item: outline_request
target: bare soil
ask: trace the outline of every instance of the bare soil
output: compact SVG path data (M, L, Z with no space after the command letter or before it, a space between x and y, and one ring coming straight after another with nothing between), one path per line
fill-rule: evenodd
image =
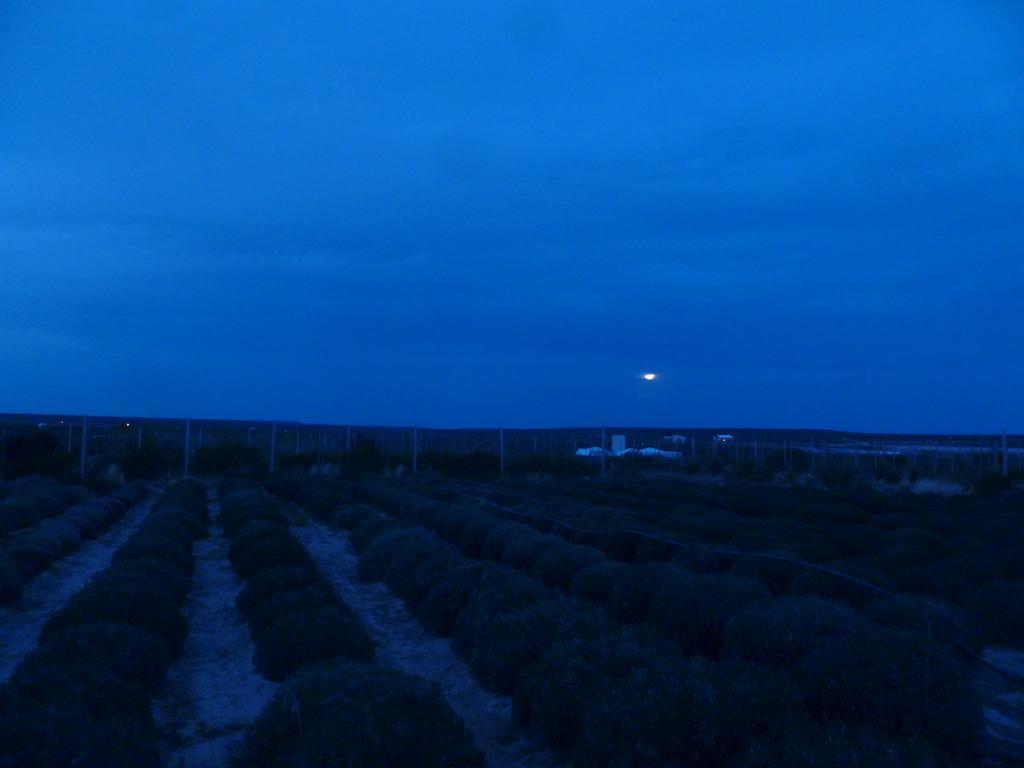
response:
M361 582L357 576L358 558L351 546L347 533L330 529L318 523L312 522L304 526L292 528L293 534L304 544L343 600L356 612L376 645L377 657L381 663L405 673L423 677L439 684L443 694L455 713L463 719L477 746L484 754L490 768L538 768L563 764L539 743L516 728L512 720L512 699L486 690L474 679L466 664L456 656L447 639L433 636L424 630L401 601L384 584Z
M984 660L1004 673L999 675L987 669L981 668L977 678L978 688L983 700L985 723L985 751L990 765L1024 765L1024 651L1008 648L990 646L984 650Z
M136 505L102 535L85 543L77 550L56 561L26 585L20 598L15 602L0 609L0 682L8 679L22 659L36 647L40 633L47 620L55 613L95 575L108 567L114 553L142 524L155 501L153 497Z
M191 589L183 610L189 623L189 633L182 655L169 670L166 683L154 703L154 714L164 742L165 764L170 768L221 768L228 764L231 751L240 739L246 726L254 720L273 695L277 685L258 674L253 663L253 645L246 625L235 607L235 599L243 584L231 568L227 557L229 542L216 522L219 514L219 501L210 502L211 533L194 545L195 567Z

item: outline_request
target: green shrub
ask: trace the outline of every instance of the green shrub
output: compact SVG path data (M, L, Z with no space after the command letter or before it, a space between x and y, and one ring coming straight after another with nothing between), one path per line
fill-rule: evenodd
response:
M106 505L99 502L96 502L70 510L63 516L64 520L75 527L82 539L91 539L97 536L118 518L119 514Z
M191 581L189 576L167 562L150 558L138 558L140 559L124 560L113 565L108 572L131 580L138 577L161 584L169 593L173 594L179 603L185 598L191 586Z
M764 584L775 595L782 594L793 581L804 573L804 566L785 560L753 555L741 555L736 557L730 571L737 575L754 579ZM793 553L783 551L765 552L787 558L796 558Z
M130 560L141 559L154 559L167 563L183 573L191 575L193 568L193 560L191 544L183 545L177 538L173 538L165 533L147 526L127 540L114 555L112 562L116 564Z
M169 538L173 538L184 545L189 545L194 540L206 534L207 520L206 514L200 510L190 510L183 507L164 507L158 511L152 512L147 519L145 526L146 530L159 533Z
M846 603L810 596L806 597L784 597L769 603L761 603L749 606L737 612L725 625L723 650L723 656L779 667L790 667L809 652L830 638L851 630L858 622L857 614Z
M571 592L574 597L596 603L603 606L608 602L616 582L632 567L620 562L606 560L602 562L595 563L580 570L573 579L571 586Z
M145 692L152 693L160 684L171 661L167 648L148 632L138 627L125 624L109 623L82 624L51 635L23 661L23 668L57 669L66 665L84 665L105 670L121 680L128 680L138 685ZM74 669L69 669L66 674L74 676Z
M589 705L573 751L576 764L602 768L618 766L704 765L713 761L721 738L716 720L717 691L711 666L701 660L689 662L676 658L649 659L645 666L632 670L605 690Z
M83 624L118 622L136 626L148 631L163 642L173 657L181 651L187 632L187 622L178 607L178 598L172 587L156 579L147 578L139 574L127 574L115 568L98 575L62 609L51 617L44 627L41 636L44 640L59 631Z
M300 567L313 567L313 562L305 548L290 534L283 532L281 536L274 538L264 538L253 542L234 559L232 564L237 573L244 578L249 578L261 572L277 568Z
M455 567L455 559L452 554L439 546L434 551L424 550L421 558L416 559L412 553L401 552L393 559L385 578L387 584L414 612L418 612L425 602L438 580Z
M355 617L334 605L316 608L300 609L286 613L255 638L256 651L254 657L256 668L270 680L281 681L301 667L315 662L335 659L370 661L375 656L372 643Z
M334 524L346 530L351 530L357 525L368 518L378 514L373 508L359 504L353 503L344 503L335 508L333 520Z
M305 587L276 593L267 600L258 605L252 612L248 620L253 637L257 637L272 625L292 611L319 608L336 604L337 598L333 593L321 587Z
M257 490L236 492L224 498L221 503L220 522L225 534L231 537L244 525L255 520L263 520L287 527L288 521L280 508L279 502L264 492Z
M22 590L22 580L21 573L17 565L6 556L0 555L0 603L7 603L15 601L20 597Z
M255 543L268 539L277 539L289 536L288 529L278 523L260 519L256 519L246 523L237 530L231 539L229 547L229 559L234 563L248 547Z
M970 607L983 632L986 642L1024 648L1024 581L1003 580L990 582L977 590L970 600Z
M694 573L710 573L724 570L733 559L720 553L713 545L699 542L694 542L677 547L671 561L674 564Z
M70 552L78 548L82 542L82 538L77 528L70 522L62 517L44 521L36 528L39 535L57 540L60 544L59 553Z
M367 519L360 523L352 530L351 537L352 546L356 553L361 553L369 547L375 539L389 532L409 527L408 525L392 518L381 515Z
M624 632L599 631L587 636L563 637L552 644L535 664L523 670L515 692L514 711L517 722L537 729L550 743L559 748L568 748L575 742L584 717L591 704L605 695L606 689L620 679L644 664L651 649L638 639L635 632L628 630ZM673 650L663 649L669 656L674 654Z
M464 609L473 593L488 571L497 567L487 563L469 562L452 560L447 568L439 569L433 583L430 587L425 598L415 612L418 619L427 630L441 636L449 637L454 634L458 618Z
M908 591L930 595L942 600L965 603L982 584L999 579L1002 571L1000 562L993 555L972 553L943 559L925 566L905 568L897 573L896 577L901 588Z
M17 673L0 691L0 764L13 767L64 768L71 766L93 766L107 768L158 768L161 763L157 749L152 716L139 688L119 678L107 669L84 666L70 670L67 666L45 667L34 665L23 673Z
M835 636L806 655L795 669L805 689L809 708L818 717L852 722L884 729L901 738L927 738L951 754L965 756L974 754L981 726L980 709L968 671L951 649L917 633L880 628L869 623L862 623L850 632Z
M234 476L230 477L224 477L219 480L217 484L218 495L223 498L238 492L259 490L260 486L257 480L250 477L242 476Z
M858 524L859 525L839 526L833 531L829 539L830 543L834 546L843 558L860 557L872 555L878 550L883 534L876 528L870 525Z
M168 486L152 508L157 511L166 506L179 507L192 511L205 511L206 505L206 487L201 481L193 479L187 479L178 481Z
M943 539L933 532L917 529L903 528L886 532L880 541L878 550L874 554L874 562L882 569L889 572L910 568L927 566L941 557L943 553Z
M560 596L556 599L542 599L522 605L516 605L489 613L478 612L473 615L477 625L472 628L472 644L469 649L468 660L475 677L487 688L504 693L513 693L519 672L537 661L555 642L582 636L594 636L604 625L605 619L597 609Z
M27 579L42 571L59 555L59 541L36 537L27 537L8 547L7 556L18 570L23 579Z
M309 587L329 588L321 574L314 568L308 565L300 567L280 567L265 570L247 580L236 599L236 606L241 614L248 619L264 603L279 593Z
M919 632L939 642L957 644L980 651L980 630L970 622L964 612L954 607L929 598L915 595L881 595L866 603L865 614L882 626Z
M465 555L472 558L478 558L482 556L482 547L491 532L502 524L502 520L489 516L484 516L470 522L463 528L458 544L460 551Z
M611 559L624 562L632 562L636 557L636 553L642 538L633 533L616 531L612 530L603 532L596 535L594 541L594 546L601 550Z
M806 569L803 574L792 581L787 589L787 593L795 595L812 595L846 602L855 607L860 608L878 592L865 584L885 589L891 589L891 582L880 572L857 561L840 561L827 564L827 567L843 575L839 575L816 569ZM847 579L842 576L851 576L855 580Z
M727 661L713 666L714 679L718 694L715 711L716 731L721 735L716 751L720 752L723 760L764 739L768 739L810 726L810 719L804 704L803 695L795 681L787 671L744 662Z
M767 603L771 598L769 591L760 583L740 576L709 574L694 575L676 568L676 573L652 586L647 621L677 643L685 655L699 654L711 658L717 658L721 652L724 628L727 621L743 608L760 603Z
M346 495L338 484L336 479L328 477L305 477L300 487L296 499L299 505L321 519L326 517Z
M678 545L656 538L645 536L639 538L639 542L635 549L634 556L634 561L638 563L659 562L666 562L672 559L678 549Z
M869 518L868 514L858 506L852 504L834 501L824 502L813 502L801 504L794 511L794 515L804 521L821 521L836 524L852 525L866 522Z
M505 522L494 526L489 531L480 549L480 557L495 562L501 562L503 552L508 541L514 538L532 534L533 530L527 526L517 523L509 523Z
M451 711L437 687L423 680L376 666L336 663L308 668L289 679L249 729L232 763L238 768L297 768L309 766L387 766L391 768L482 768L484 762L459 718Z
M502 552L501 562L515 569L529 572L538 557L546 548L558 543L558 539L552 536L541 534L531 529L525 529L517 536L508 540Z
M527 606L544 598L547 594L543 587L533 580L507 568L496 567L480 570L480 579L471 589L468 599L458 617L452 644L457 653L469 657L476 644L475 633L488 625L496 616L503 611Z
M614 620L629 624L638 624L646 620L653 591L660 582L674 578L680 574L681 569L667 564L632 565L627 571L621 572L613 587L606 606L608 613Z
M415 556L435 551L435 543L422 528L405 528L390 531L377 537L360 555L358 566L358 574L361 579L368 581L383 581L394 558L404 551L411 549Z
M737 768L774 768L781 766L794 768L951 768L951 764L933 747L920 740L897 739L877 729L840 723L811 724L788 733L766 737L746 750L735 763Z
M570 589L573 578L586 567L605 561L605 555L598 550L589 546L575 545L563 543L557 546L553 546L541 552L531 569L531 575L542 580L548 586L566 591Z

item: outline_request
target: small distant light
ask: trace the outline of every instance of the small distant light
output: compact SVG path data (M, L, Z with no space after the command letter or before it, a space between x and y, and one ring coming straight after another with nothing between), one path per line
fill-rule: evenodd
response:
M654 381L658 376L654 373L649 372L643 374L641 377L647 381Z

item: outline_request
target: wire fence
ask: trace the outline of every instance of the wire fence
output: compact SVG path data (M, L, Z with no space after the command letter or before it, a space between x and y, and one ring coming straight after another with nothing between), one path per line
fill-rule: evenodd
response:
M186 472L197 450L227 446L244 446L265 456L271 469L289 456L313 457L316 462L338 461L357 450L404 460L413 470L427 458L443 455L488 454L494 456L501 470L522 459L563 460L577 458L591 465L595 473L609 474L638 463L682 472L738 467L774 470L894 474L953 479L989 474L1011 474L1024 471L1024 435L871 435L819 430L594 427L535 429L443 429L416 427L310 424L292 422L234 421L38 415L0 415L0 472L6 466L11 445L19 439L43 439L67 453L83 476L103 465L146 451L159 451L172 457L175 469Z

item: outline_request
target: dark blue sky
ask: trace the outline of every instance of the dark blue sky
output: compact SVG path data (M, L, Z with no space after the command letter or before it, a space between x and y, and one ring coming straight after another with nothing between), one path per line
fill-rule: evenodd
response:
M1024 431L1024 8L1013 0L584 2L542 0L186 3L5 0L0 4L0 410L269 418L388 424L541 426L600 423L820 427L891 431ZM641 384L643 370L659 371L661 380Z

